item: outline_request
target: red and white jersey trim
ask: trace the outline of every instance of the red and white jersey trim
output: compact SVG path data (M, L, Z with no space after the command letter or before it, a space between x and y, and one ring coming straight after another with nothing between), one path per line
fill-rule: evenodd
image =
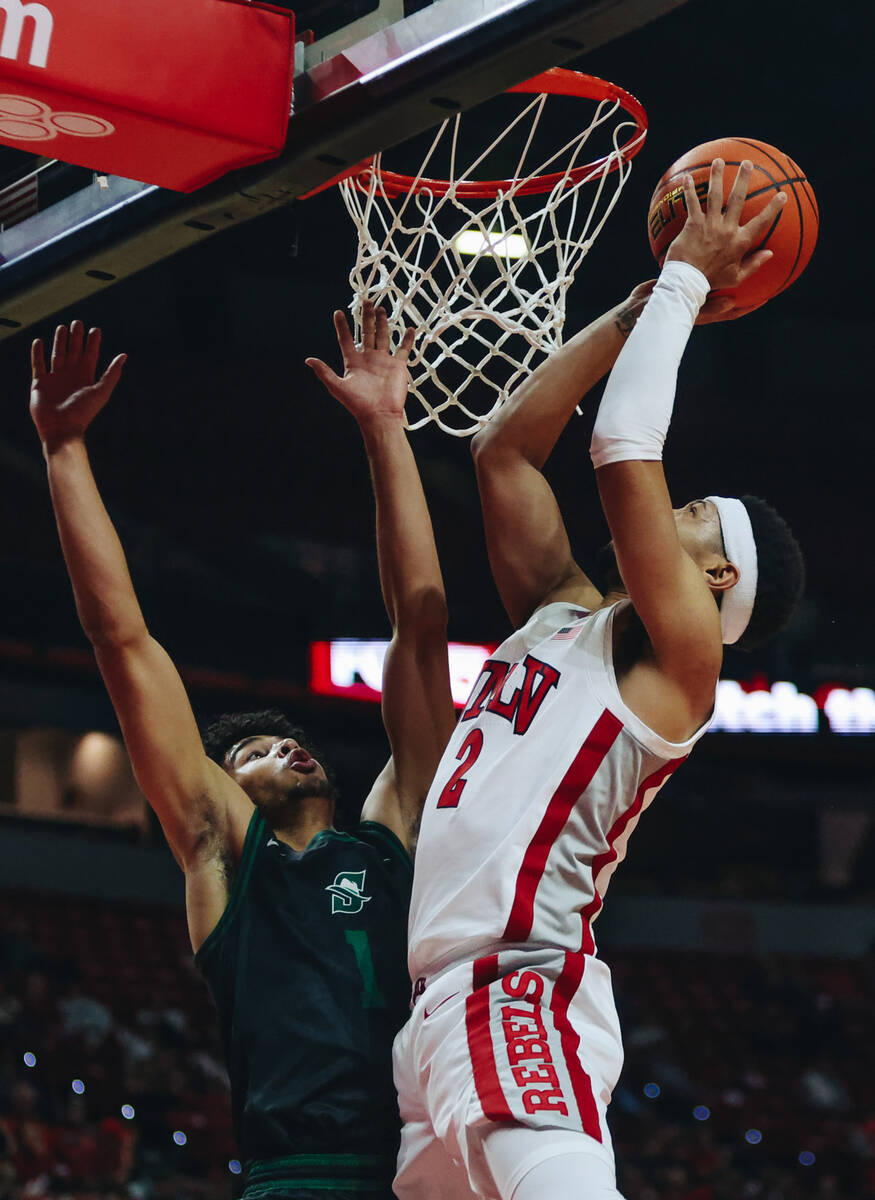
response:
M592 924L601 909L609 882L618 865L625 857L628 841L641 815L673 772L680 766L684 757L668 761L642 783L632 805L620 815L607 836L608 847L603 853L595 857L592 864L594 895L591 901L581 912L583 927L582 950L589 954L595 953L595 946L592 930Z
M560 784L549 800L542 820L534 837L526 849L518 876L512 909L502 939L509 942L526 942L531 934L536 893L544 873L551 849L565 827L572 810L589 785L622 728L621 722L605 709L597 720L590 734L576 755Z
M511 636L486 663L440 764L426 802L418 847L410 926L410 975L431 976L462 960L487 959L498 950L551 947L571 955L595 953L592 924L600 912L609 883L641 815L704 731L704 727L685 743L668 743L644 724L622 701L612 665L612 627L617 605L590 614L557 603L538 611L524 628Z
M492 987L501 977L498 954L475 960L473 967L473 990L466 998L466 1031L476 1090L484 1116L493 1121L518 1121L525 1124L567 1125L580 1130L600 1143L604 1141L593 1082L579 1057L580 1034L569 1017L569 1009L579 991L586 964L586 955L566 953L561 971L556 979L532 971L514 973L505 977L502 987ZM549 1002L543 1006L544 990L549 990Z

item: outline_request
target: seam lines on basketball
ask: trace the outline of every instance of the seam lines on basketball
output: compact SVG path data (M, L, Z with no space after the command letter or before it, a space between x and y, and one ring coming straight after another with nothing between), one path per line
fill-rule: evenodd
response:
M790 184L793 197L796 204L799 228L797 248L795 258L783 284L777 290L775 295L779 294L789 286L794 280L802 249L805 229L801 209L801 205L796 190L795 184L802 181L798 179L791 179L786 169L764 146L746 139L738 138L741 144L751 146L775 165L776 169L783 172L784 179L779 182ZM765 242L770 238L782 214L780 212L774 224L770 229Z
M785 183L793 185L807 182L806 178L801 175L797 177L788 177L783 180L778 180L766 187L763 187L748 193L747 199L758 196L768 191L775 190L779 190Z
M765 175L771 182L767 185L748 193L747 199L755 198L769 191L782 189L783 185L788 185L796 203L799 222L799 237L796 254L790 271L783 282L769 298L773 298L787 288L794 280L794 275L801 253L803 243L804 227L800 204L796 191L796 184L802 186L808 182L807 177L801 175L792 178L784 172L784 178L778 179L760 163L756 163L753 168ZM780 211L759 244L754 251L768 247L768 242L775 230L782 215ZM694 164L676 175L670 177L667 183L683 174L711 166L709 161ZM741 160L724 160L726 166L740 166ZM732 139L751 146L758 150L763 148L743 139ZM780 169L781 164L763 151L766 157Z
M819 210L810 181L806 177L799 181L804 193L811 207L817 231L819 232Z

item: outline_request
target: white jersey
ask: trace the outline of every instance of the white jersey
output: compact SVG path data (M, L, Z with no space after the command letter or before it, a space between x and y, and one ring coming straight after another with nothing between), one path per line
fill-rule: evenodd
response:
M621 603L590 613L557 602L539 610L521 630L511 635L485 664L442 759L426 801L419 840L410 919L409 964L412 979L431 976L453 964L514 948L552 947L573 954L596 952L591 927L640 816L707 727L684 743L670 743L652 731L622 701L613 669L612 626Z

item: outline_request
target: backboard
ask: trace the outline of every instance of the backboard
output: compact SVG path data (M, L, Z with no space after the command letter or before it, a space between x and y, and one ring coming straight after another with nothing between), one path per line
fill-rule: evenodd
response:
M192 194L182 195L132 180L98 174L47 160L23 156L0 193L0 223L7 211L9 227L0 229L0 338L9 337L180 250L301 197L377 151L399 143L438 124L447 114L468 109L545 69L568 62L681 5L686 0L435 0L405 14L404 0L380 0L374 10L315 40L303 36L296 48L293 112L284 153L268 162L233 173ZM305 0L295 7L299 32L311 13L327 7L325 0Z

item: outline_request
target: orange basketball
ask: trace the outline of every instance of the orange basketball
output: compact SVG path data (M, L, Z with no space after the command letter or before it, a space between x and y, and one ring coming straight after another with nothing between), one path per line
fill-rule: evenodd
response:
M725 160L724 197L728 196L741 161L748 159L754 164L742 218L742 225L760 212L778 190L788 193L788 200L757 249L773 250L773 258L736 288L722 290L713 294L732 296L736 306L721 319L734 319L758 307L788 287L802 273L812 254L817 238L819 223L818 206L811 186L802 170L783 152L763 142L747 138L722 138L699 145L682 156L662 176L652 196L648 218L648 233L652 252L661 266L668 246L681 230L686 220L686 210L680 177L686 172L692 175L700 200L705 208L711 161L719 156Z

